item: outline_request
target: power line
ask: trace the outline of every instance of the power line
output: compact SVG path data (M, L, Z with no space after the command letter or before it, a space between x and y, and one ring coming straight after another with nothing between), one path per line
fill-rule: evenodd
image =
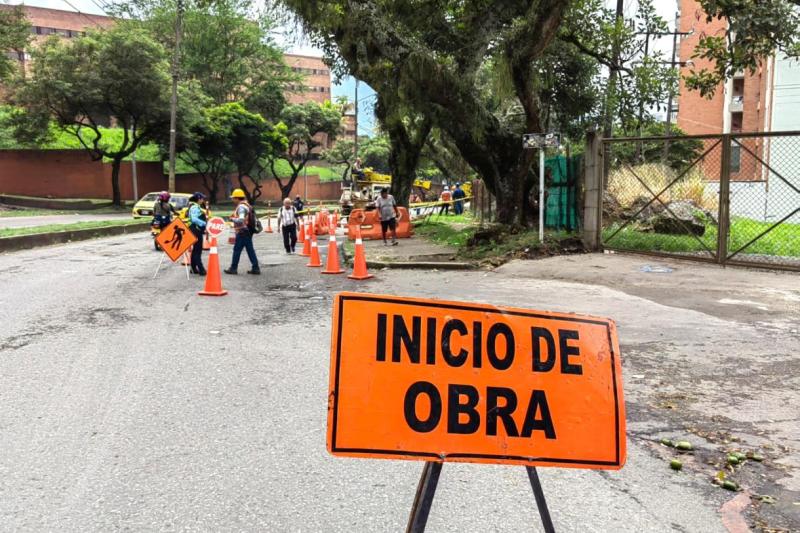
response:
M64 2L65 3L77 12L77 14L78 14L83 17L87 20L101 29L104 29L103 26L98 23L87 15L83 13L68 0L63 0Z

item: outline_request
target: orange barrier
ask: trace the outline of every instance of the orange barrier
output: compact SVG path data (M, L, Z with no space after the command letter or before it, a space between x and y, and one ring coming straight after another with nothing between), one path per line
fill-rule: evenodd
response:
M360 230L363 240L377 240L382 239L381 226L377 210L366 211L359 209L355 209L349 214L347 231L348 239L353 240L357 239L357 230ZM407 208L403 207L397 207L400 215L398 220L396 229L398 238L409 238L413 236L413 228L410 221L410 217ZM388 230L387 237L391 237L391 230Z
M203 251L208 251L210 248L210 242L209 238L207 234L204 235L203 244Z
M267 218L267 226L265 230L264 229L265 233L274 233L274 232L271 226L271 218L269 215L265 218Z
M317 240L316 235L312 233L311 243L310 262L305 266L310 267L322 267L321 263L318 248Z
M316 235L324 235L329 233L330 219L329 212L323 209L317 214L315 218L314 229Z
M356 230L355 248L354 261L354 266L352 274L347 277L355 280L362 280L371 278L374 276L368 272L363 242L360 231L357 227Z
M305 235L305 223L303 222L304 223L299 223L299 228L298 239L297 243L304 244L306 240Z
M340 265L338 253L338 248L335 233L335 225L329 225L329 243L328 252L325 270L322 271L323 274L340 274L345 272Z
M208 268L205 283L205 287L203 291L198 292L199 295L210 296L221 296L227 294L227 291L223 290L222 286L218 252L217 243L217 238L211 239L211 245L209 253Z

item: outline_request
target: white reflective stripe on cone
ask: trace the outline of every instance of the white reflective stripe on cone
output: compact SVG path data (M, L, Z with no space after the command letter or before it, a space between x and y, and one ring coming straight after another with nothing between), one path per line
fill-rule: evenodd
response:
M336 237L332 235L329 237L329 241L332 242L336 242Z
M355 241L355 244L358 245L363 245L363 242L361 238L357 238Z
M313 247L317 247L317 245L316 241L312 241L311 246Z
M218 252L217 247L211 247L210 250L210 254L217 254Z

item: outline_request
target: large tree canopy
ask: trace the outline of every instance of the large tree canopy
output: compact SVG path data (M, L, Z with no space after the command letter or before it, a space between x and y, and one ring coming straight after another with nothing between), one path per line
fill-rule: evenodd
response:
M285 148L269 161L269 167L271 175L278 183L283 198L288 197L296 181L310 159L315 155L326 140L334 141L341 130L342 109L329 102L322 104L308 102L306 103L286 106L281 112L280 117L281 122L286 125L288 142ZM278 159L286 161L292 173L284 180L279 174L276 167L276 163Z
M121 161L144 143L161 140L169 128L169 67L164 49L144 31L121 25L107 31L94 33L67 41L53 37L35 51L32 75L20 88L14 98L26 109L26 117L20 123L44 125L41 131L47 131L47 124L51 119L60 128L74 135L96 160L108 158L112 163L112 188L114 205L121 205L119 174ZM122 142L108 142L101 127L112 120L123 130ZM184 101L191 105L191 95L184 90Z
M498 220L508 223L524 223L531 210L526 200L532 182L530 169L534 153L520 149L520 134L545 131L560 116L568 127L571 112L592 107L597 95L573 82L595 79L600 64L613 73L606 87L605 115L641 128L642 119L653 105L661 104L674 89L675 74L656 54L643 55L641 34L663 32L666 23L655 15L652 2L642 2L633 25L621 20L599 0L525 0L411 2L407 0L335 0L322 3L309 0L283 0L305 24L331 58L340 60L340 70L366 81L393 110L399 101L411 111L406 116L427 118L449 139L498 199ZM706 39L706 53L715 57L723 74L780 47L789 51L796 44L797 24L790 7L798 1L730 2L702 0L710 16L729 16L733 31L724 50ZM498 114L497 102L486 98L479 85L488 63L509 97Z
M729 29L724 35L710 35L702 38L694 56L712 60L713 67L692 71L687 80L687 86L700 91L704 95L709 96L714 94L722 81L741 70L755 71L764 59L779 51L791 57L800 57L800 0L725 1L721 0L698 0L710 20L718 19L727 21Z
M6 52L11 52L17 55L23 53L31 37L30 25L22 8L18 6L11 8L7 6L0 6L0 80L8 79L11 75L15 73L18 64L17 60L9 56Z
M283 94L284 85L298 79L283 61L282 51L271 36L276 22L272 13L259 7L253 0L216 0L212 2L193 2L185 12L180 53L181 79L196 80L216 104L240 102L250 111L269 118L277 115L286 103ZM131 0L117 5L116 11L127 17L135 16L139 24L146 29L171 52L174 48L176 5L175 0Z

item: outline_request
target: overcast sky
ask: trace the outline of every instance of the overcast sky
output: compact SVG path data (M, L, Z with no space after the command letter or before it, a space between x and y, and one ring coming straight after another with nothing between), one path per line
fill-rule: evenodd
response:
M104 15L103 5L109 3L108 0L28 0L24 1L16 0L0 0L7 4L25 4L34 6ZM372 110L375 98L374 92L367 86L361 82L359 89L359 134L372 135L374 128L374 116ZM655 0L655 4L660 15L673 25L677 4L677 0ZM334 97L342 95L354 100L355 84L354 79L346 79L332 87L332 93ZM321 52L306 43L299 44L295 43L289 44L283 43L286 47L288 52L322 56ZM671 44L671 39L663 38L654 43L655 48L667 52ZM625 11L627 16L633 15L637 4L635 0L625 0ZM611 8L616 4L616 0L605 0Z

